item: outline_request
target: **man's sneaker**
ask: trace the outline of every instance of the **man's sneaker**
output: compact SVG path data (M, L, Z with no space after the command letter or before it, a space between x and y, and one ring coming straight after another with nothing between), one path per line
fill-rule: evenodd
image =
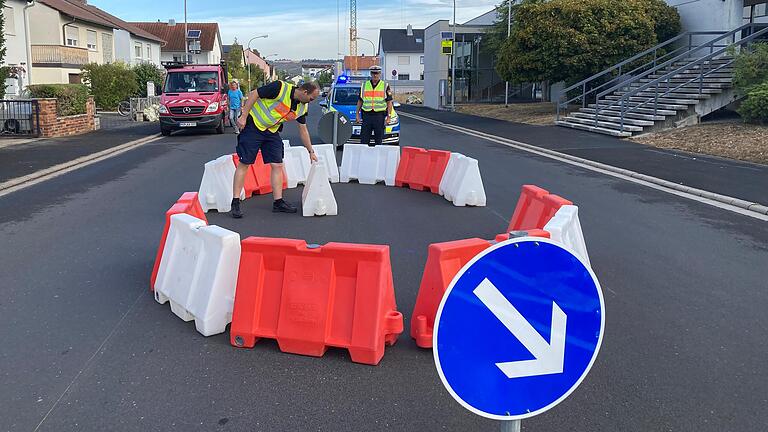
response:
M243 213L241 212L240 205L240 199L238 198L233 198L231 205L231 211L230 213L233 218L241 218L243 217Z
M273 212L297 213L297 207L290 204L282 199L274 200L273 207Z

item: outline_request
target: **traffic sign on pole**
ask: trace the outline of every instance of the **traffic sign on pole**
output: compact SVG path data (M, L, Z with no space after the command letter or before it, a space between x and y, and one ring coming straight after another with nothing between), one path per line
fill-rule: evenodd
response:
M604 326L604 302L599 282L589 266L576 255L549 239L525 237L507 240L481 252L461 269L448 288L438 309L434 331L434 359L441 380L452 396L467 409L484 417L500 420L519 420L537 415L559 404L581 383L594 363L601 344Z

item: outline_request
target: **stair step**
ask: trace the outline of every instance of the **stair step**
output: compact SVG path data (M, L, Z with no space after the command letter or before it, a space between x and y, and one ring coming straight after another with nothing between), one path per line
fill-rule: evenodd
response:
M733 78L733 74L729 73L723 73L715 72L703 76L703 79L706 83L709 79L710 82L725 82L723 80L730 80L726 82L730 82ZM680 73L673 75L668 78L676 79L691 80L695 79L699 80L700 74L696 72L691 73ZM662 78L667 74L652 74L647 76L652 79Z
M642 120L655 121L661 121L665 120L666 116L671 116L676 114L676 111L658 110L656 115L653 115L653 109L640 108L636 111L624 112L625 117ZM619 116L622 114L617 110L601 110L601 115L603 114L611 116ZM596 110L593 106L588 108L581 108L579 112L594 114ZM650 113L643 113L646 109Z
M635 119L636 118L628 118L625 114L624 123L625 125L644 126L653 126L654 122L652 121ZM598 121L604 121L612 123L620 123L621 121L620 113L618 113L614 116L603 112L602 111L598 117ZM581 112L570 113L572 117L581 118L591 120L593 123L595 118L595 113Z
M682 106L689 105L695 105L699 102L697 100L689 99L677 99L664 97L654 101L653 98L645 97L631 96L627 99L632 102L637 102L641 103L653 100L653 104L654 103L661 103L665 104ZM609 95L604 98L610 100L620 100L622 96L616 95Z
M707 99L712 96L708 94L688 93L685 94L675 93L664 94L665 92L662 90L659 91L659 97L662 98L682 100L689 99ZM656 93L651 89L647 89L638 93L634 94L639 97L652 98L656 98ZM616 95L623 95L628 93L623 91L618 91L613 93Z
M679 87L676 85L669 86L665 83L659 84L658 89L661 91L666 91L673 88L675 93L699 93L699 85L694 85ZM708 94L717 94L722 93L722 88L709 88L702 85L701 92ZM639 88L642 84L633 83L628 87L632 90ZM644 91L655 91L655 85L644 89Z
M684 105L665 104L659 103L657 112L663 115L676 115L678 111L687 110L688 106ZM639 103L634 103L630 102L628 105L634 112L653 113L654 109L653 105L649 106L645 105L642 107L638 107ZM606 101L601 101L600 106L603 109L609 109L618 111L620 107L617 105L610 106L612 105ZM589 108L595 108L595 104L590 104Z
M572 123L565 121L557 121L556 124L560 126L592 132L598 133L605 134L618 137L628 137L632 136L632 132L623 132L618 130L584 125L579 123Z
M562 120L571 123L579 123L581 124L595 126L595 122L594 119L588 119L568 116ZM598 127L621 130L621 124L607 121L601 121L599 120L596 125ZM641 132L644 127L627 124L625 123L623 127L624 131L637 132Z
M730 82L713 81L709 81L705 78L703 85L704 88L718 88L722 89L730 87ZM698 82L687 82L691 80L683 79L672 79L670 81L674 88L678 85L685 83L685 87L694 87L698 88ZM643 78L629 85L633 85L637 83L645 84L654 80L648 78ZM664 82L660 83L660 87L667 84L665 80Z

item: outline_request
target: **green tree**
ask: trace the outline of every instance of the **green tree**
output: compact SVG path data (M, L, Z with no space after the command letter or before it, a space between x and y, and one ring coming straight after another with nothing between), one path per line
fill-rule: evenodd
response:
M768 83L768 42L754 43L749 50L743 50L737 54L734 63L734 78L733 82L738 92L742 95L748 94L753 87L764 83Z
M327 71L323 71L317 76L316 80L318 84L321 88L328 86L330 86L333 80L332 74L330 71L326 70Z
M228 54L226 62L228 67L230 71L238 71L244 69L243 62L243 47L238 42L236 38L235 38Z
M151 82L155 83L156 93L157 94L163 83L164 75L162 69L151 63L141 63L132 67L132 70L135 74L137 78L138 91L135 96L143 97L147 96L146 82Z
M118 103L129 98L138 93L139 89L137 74L122 62L103 64L103 65L92 63L82 66L82 82L89 87L97 106L104 109L113 109L117 107Z
M511 37L502 43L499 52L496 69L502 78L514 83L547 81L572 83L598 72L662 41L679 32L680 28L679 17L675 9L666 5L663 0L626 0L618 2L614 0L524 0L514 11Z

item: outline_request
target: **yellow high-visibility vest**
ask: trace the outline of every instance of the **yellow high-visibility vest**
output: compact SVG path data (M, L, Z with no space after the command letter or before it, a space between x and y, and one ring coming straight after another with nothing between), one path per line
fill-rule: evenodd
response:
M264 99L260 98L256 101L251 109L250 113L255 125L259 130L264 131L277 132L282 123L296 119L307 113L308 109L308 105L303 103L298 104L295 111L291 111L291 96L294 85L285 82L281 82L281 89L276 99Z
M386 96L386 83L381 79L374 88L370 80L366 80L361 90L363 102L361 108L362 110L367 111L381 112L386 111L387 107Z

